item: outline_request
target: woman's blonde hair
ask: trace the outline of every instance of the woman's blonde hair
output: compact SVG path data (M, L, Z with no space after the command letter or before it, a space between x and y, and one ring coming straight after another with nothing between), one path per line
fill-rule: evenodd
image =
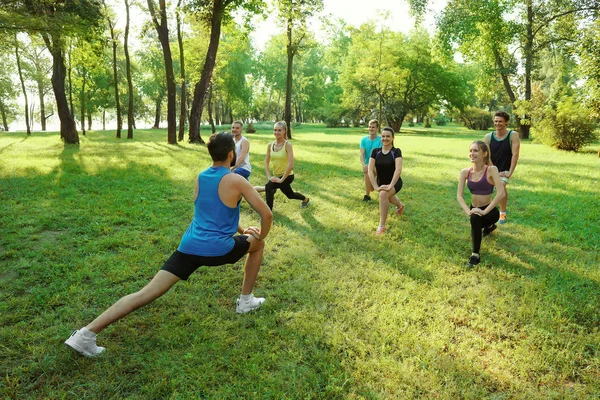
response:
M281 126L284 130L284 138L287 139L287 123L284 121L279 121L274 124L274 128L276 126Z

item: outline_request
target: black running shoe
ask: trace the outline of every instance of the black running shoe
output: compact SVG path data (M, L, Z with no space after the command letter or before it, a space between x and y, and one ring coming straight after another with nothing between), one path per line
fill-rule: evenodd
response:
M371 201L371 197L367 195L365 195L362 200L364 202L366 202Z
M488 227L484 227L483 229L482 236L485 237L491 234L497 228L496 224L494 224Z
M473 255L471 255L469 259L468 265L469 267L473 267L478 264L480 263L480 257Z

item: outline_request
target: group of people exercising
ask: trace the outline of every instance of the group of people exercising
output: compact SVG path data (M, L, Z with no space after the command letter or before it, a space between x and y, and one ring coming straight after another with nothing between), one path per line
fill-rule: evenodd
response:
M212 135L207 145L213 164L198 175L195 182L194 199L194 216L175 251L147 285L137 292L124 296L86 326L73 332L64 343L84 356L93 357L103 353L105 348L96 345L96 335L114 322L163 295L178 281L187 279L199 267L233 264L246 255L241 293L236 302L236 313L247 313L260 307L266 299L253 296L252 290L262 262L265 238L271 229L274 195L278 188L289 198L300 200L303 208L309 205L309 198L292 190L294 159L292 143L287 140L287 124L281 120L274 125L274 141L267 146L265 161L266 183L264 187L254 187L248 182L252 170L249 160L249 141L242 135L243 123L235 120L230 132L220 132ZM485 136L484 141L476 141L471 144L469 153L472 166L461 171L458 185L457 200L470 219L473 246L468 265L473 266L480 262L479 252L482 238L496 229L496 222L506 223L506 186L516 167L520 146L518 133L507 130L509 114L498 111L494 116L495 131ZM372 190L379 192L380 219L376 234L385 234L390 202L394 205L396 215L402 215L405 206L397 196L402 187L402 151L394 146L394 130L389 127L383 128L379 136L379 122L372 119L369 123L369 134L360 141L360 157L365 183L365 195L362 201L369 201ZM242 197L260 216L260 227L239 225L240 205ZM471 206L467 205L464 196L465 181L471 193ZM258 194L265 191L266 204ZM495 187L496 195L491 199ZM500 213L496 207L500 203Z

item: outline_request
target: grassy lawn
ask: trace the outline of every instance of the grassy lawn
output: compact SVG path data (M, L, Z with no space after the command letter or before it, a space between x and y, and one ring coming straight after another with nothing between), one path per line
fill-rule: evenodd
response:
M1 398L266 399L565 399L597 399L600 395L600 161L596 153L599 144L575 155L528 142L523 143L519 165L509 187L508 222L482 242L482 263L472 270L464 267L470 253L470 224L455 199L459 169L469 165L469 142L484 135L452 125L430 129L408 128L395 138L404 155L402 201L407 204L403 217L390 216L385 237L375 237L379 205L362 203L363 187L358 147L366 128L329 129L306 124L294 131L296 189L311 198L311 207L304 209L278 192L275 199L274 226L266 242L265 259L254 293L268 300L258 312L236 315L234 302L240 291L243 264L201 269L162 298L109 327L99 337L98 344L107 347L106 355L86 360L61 345L73 329L82 327L120 297L143 287L177 246L193 214L192 196L196 174L211 164L205 147L187 144L167 145L165 131L135 131L135 140L114 139L114 132L93 131L81 139L81 146L64 147L56 133L0 133L0 394ZM256 134L246 134L251 143L252 184L264 184L263 157L272 132L261 128ZM243 202L242 225L258 224L256 214Z

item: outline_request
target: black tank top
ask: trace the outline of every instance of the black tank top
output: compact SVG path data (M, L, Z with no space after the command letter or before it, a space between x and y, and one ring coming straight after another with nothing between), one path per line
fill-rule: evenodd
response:
M491 159L493 164L497 167L499 171L509 171L511 163L512 158L512 154L511 139L512 130L510 130L504 139L500 140L500 141L496 139L495 132L491 132L490 145Z

